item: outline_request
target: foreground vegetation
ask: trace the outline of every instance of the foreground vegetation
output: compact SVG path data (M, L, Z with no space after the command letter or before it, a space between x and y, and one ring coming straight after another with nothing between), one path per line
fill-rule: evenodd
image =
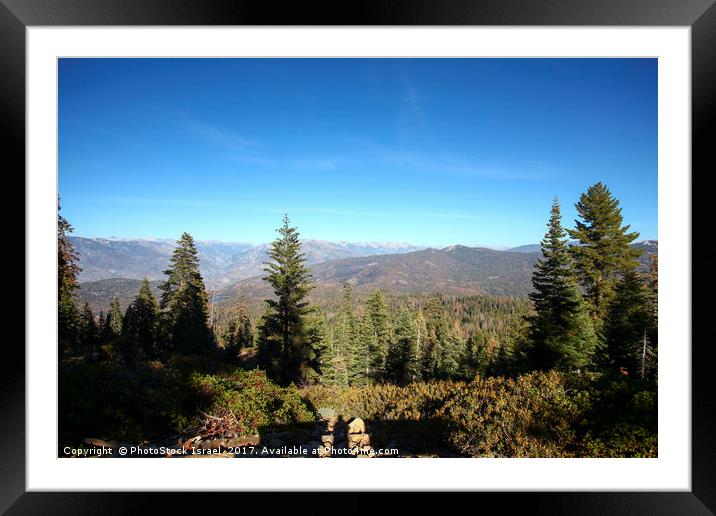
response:
M470 381L415 382L405 386L384 384L361 387L277 386L260 370L249 371L196 357L176 357L165 364L153 362L129 369L114 360L92 364L85 361L63 362L60 371L60 447L78 445L88 436L134 443L170 444L199 435L206 437L245 436L280 431L299 431L305 424L318 421L327 410L345 418L360 416L368 422L375 446L396 448L404 455L422 454L473 457L653 457L657 456L656 395L641 381L623 377L571 376L558 372L532 373L514 377L477 377Z
M59 247L60 444L75 444L84 437L96 436L142 442L200 434L214 436L259 433L315 422L325 411L369 420L379 441L414 451L472 456L555 457L656 455L657 327L657 263L653 261L648 275L637 272L637 252L628 245L638 236L623 224L618 202L602 183L595 184L575 204L581 219L571 231L562 227L559 202L554 201L533 280L534 289L527 301L502 298L386 297L378 290L360 303L354 298L351 285L346 284L334 311L324 312L306 301L312 285L297 233L286 216L270 251L266 279L276 295L265 301L263 313L254 322L239 302L218 328L199 269L197 252L192 237L185 232L178 241L157 303L146 281L124 314L115 300L109 313L95 316L86 304L79 309L75 301L77 258L67 237L72 227L60 216L58 231ZM568 246L567 234L579 242Z

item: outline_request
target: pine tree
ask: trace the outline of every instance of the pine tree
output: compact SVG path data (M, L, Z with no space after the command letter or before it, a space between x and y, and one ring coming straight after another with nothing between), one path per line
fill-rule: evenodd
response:
M366 316L356 321L356 333L351 350L350 348L348 369L349 385L354 386L366 386L369 382L370 376L370 366L369 343L373 336L372 321Z
M304 318L310 311L306 297L312 288L310 270L305 263L305 256L301 251L298 229L289 226L289 220L286 214L282 227L278 229L279 237L273 242L267 256L273 261L265 263L267 275L264 279L270 283L277 298L266 300L270 308L264 330L270 331L272 335L265 335L265 341L274 338L280 346L280 364L279 379L285 385L300 378L301 363L306 354L306 345L304 331Z
M257 356L257 360L259 367L266 371L270 378L277 380L281 378L281 349L282 345L281 336L281 328L279 319L268 304L265 304L264 311L257 324L257 334L256 338Z
M395 321L393 339L389 344L387 363L387 376L390 381L397 384L405 384L419 380L421 376L417 345L418 341L418 328L407 307L403 307L398 314Z
M443 343L442 350L442 355L440 363L439 378L446 379L454 379L460 377L460 370L461 360L465 353L466 342L459 334L452 332Z
M222 338L224 348L230 360L234 360L238 355L239 345L237 335L237 323L235 319L231 319L228 324Z
M658 319L658 255L653 254L650 256L649 269L647 275L647 283L648 301L650 312L656 326Z
M79 328L79 337L80 349L85 353L93 353L96 349L98 334L97 325L93 314L89 304L85 301L80 315Z
M99 339L102 344L108 344L112 342L113 338L113 334L111 326L111 312L108 312L103 318L100 322L99 329Z
M252 347L254 338L251 323L246 312L245 304L240 304L237 309L235 316L232 316L222 337L225 352L230 361L237 361L241 350L248 347Z
M452 372L456 372L457 368L449 341L449 329L440 298L434 297L429 300L424 312L426 324L426 332L422 343L421 354L422 378L427 379L447 379Z
M353 310L353 295L350 283L345 283L342 292L342 302L334 326L334 340L338 366L338 385L348 384L352 385L363 384L363 378L365 374L365 366L367 355L367 343L361 342L361 336L359 322Z
M321 381L322 383L334 373L333 368L331 349L332 347L329 341L327 324L324 315L316 313L306 319L305 329L306 343L306 354L300 377L303 380L310 383Z
M564 229L561 224L560 206L556 198L552 205L548 229L541 243L542 256L536 264L532 279L534 290L530 295L536 313L531 319L530 337L531 345L529 361L532 367L538 369L546 369L557 368L567 370L582 368L589 364L596 344L595 333L572 269L572 263L567 246Z
M78 341L78 322L79 316L76 305L76 292L78 288L77 277L81 270L77 263L78 257L69 238L69 234L74 230L71 224L59 214L60 210L60 203L58 198L57 248L58 252L58 338L59 354L62 355L73 351Z
M123 339L130 354L134 355L137 351L141 350L145 357L154 357L157 352L156 345L158 316L159 310L157 302L151 291L148 280L145 278L135 299L128 307L122 322L122 331Z
M110 332L110 338L114 339L118 337L122 334L123 320L123 316L119 300L117 298L113 298L110 304L110 310L107 317L108 325Z
M487 362L485 354L485 348L484 341L481 334L468 336L460 358L459 372L459 376L466 380L470 380L477 376L484 376L487 368Z
M604 365L611 370L625 372L631 375L645 376L651 369L655 355L655 351L650 339L656 325L649 301L649 291L646 286L643 275L633 269L625 273L616 286L613 300L610 306L605 326L605 346L603 354Z
M613 295L619 275L636 268L638 264L636 260L641 254L640 250L631 248L630 244L640 235L636 232L629 232L630 225L622 226L623 219L619 202L603 183L599 182L588 188L587 192L582 194L579 201L575 206L581 219L575 221L576 226L574 230L569 230L570 238L578 240L578 244L571 247L571 252L574 258L580 282L585 290L590 312L597 330L600 330Z
M165 333L170 342L171 348L182 353L207 353L213 345L213 336L208 324L208 302L205 286L199 268L198 253L191 235L185 232L181 236L171 258L169 269L164 271L168 278L160 287L162 292L160 305Z
M338 361L339 359L336 353L334 341L329 336L327 326L325 326L326 333L325 340L326 345L320 354L319 359L319 380L321 384L329 386L338 386L340 365Z
M236 319L236 340L239 350L253 346L253 340L254 340L251 322L247 314L245 305L241 304L238 308Z
M370 362L369 375L374 382L381 382L386 372L388 348L390 338L389 317L387 307L382 292L377 288L372 295L367 299L367 314L370 331L368 353L370 357Z
M106 323L106 317L103 311L101 309L97 318L98 342L100 344L105 344L104 335L104 330Z

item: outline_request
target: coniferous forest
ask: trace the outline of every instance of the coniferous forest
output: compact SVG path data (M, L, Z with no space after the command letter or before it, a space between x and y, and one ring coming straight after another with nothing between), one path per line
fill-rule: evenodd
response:
M299 448L304 455L331 456L328 445L339 446L341 425L350 427L343 437L347 450L392 450L385 456L456 457L656 457L657 453L658 263L654 254L646 270L639 266L640 251L631 245L639 236L623 219L620 204L604 183L595 183L573 201L579 218L571 225L562 218L560 200L554 199L546 217L540 257L532 271L532 289L528 296L428 294L383 291L361 292L350 281L333 291L317 291L298 231L284 215L269 250L262 279L273 293L260 301L236 292L232 299L217 301L203 280L195 239L187 233L180 234L156 296L146 278L126 309L114 298L108 311L95 312L78 298L81 259L69 239L73 226L58 212L59 457L66 456L62 450L128 443L144 449L207 450L238 457L243 450ZM354 434L355 421L368 427Z

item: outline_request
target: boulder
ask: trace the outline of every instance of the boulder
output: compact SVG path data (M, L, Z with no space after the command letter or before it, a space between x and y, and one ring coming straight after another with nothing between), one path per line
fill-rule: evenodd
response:
M369 434L363 433L359 434L348 434L348 447L351 448L357 447L370 446L370 438Z
M348 423L348 434L358 434L365 433L366 427L364 422L361 418L357 417L353 419Z

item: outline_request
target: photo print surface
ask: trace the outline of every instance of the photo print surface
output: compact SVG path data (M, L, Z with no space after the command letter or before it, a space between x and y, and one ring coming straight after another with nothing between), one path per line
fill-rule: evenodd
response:
M657 59L428 58L63 58L58 61L58 457L297 457L314 458L657 457L658 325Z

